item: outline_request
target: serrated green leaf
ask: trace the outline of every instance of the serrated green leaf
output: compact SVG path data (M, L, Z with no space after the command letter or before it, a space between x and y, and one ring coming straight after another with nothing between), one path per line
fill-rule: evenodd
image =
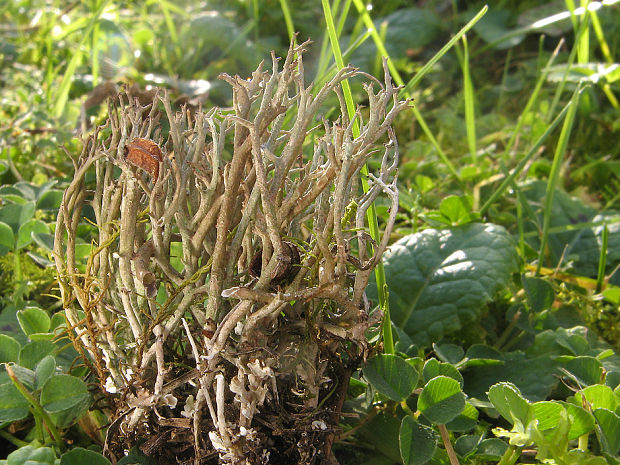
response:
M614 412L604 408L596 408L593 412L602 434L601 441L601 445L605 451L612 455L617 455L620 450L620 417Z
M420 424L410 416L405 416L402 421L399 432L399 444L401 457L404 465L423 465L431 459L435 451L437 442L436 434L433 429Z
M439 376L430 380L424 387L419 397L417 408L432 422L438 424L444 424L449 422L458 416L464 409L466 404L465 397L458 382L451 378L444 376Z
M562 414L565 409L563 405L559 403L551 401L539 401L531 405L535 417L538 422L538 429L544 433L549 430L557 428Z
M12 229L9 225L4 222L0 221L0 256L4 255L10 251L14 250L15 242L15 238L14 233Z
M111 462L100 454L80 447L76 447L61 456L60 465L83 465L87 463L90 465L111 465Z
M71 375L59 374L48 379L41 390L40 402L43 408L49 413L55 413L67 410L83 402L89 395L86 384L80 379Z
M17 312L17 318L24 334L28 336L34 333L46 333L50 328L50 318L44 310L36 307L28 307Z
M41 447L37 448L31 445L28 445L20 448L8 455L7 460L7 465L53 465L56 459L55 455L52 449L47 447Z
M27 417L29 413L29 404L12 382L0 384L0 423L17 421Z
M390 312L394 323L405 330L417 345L427 345L477 320L487 303L510 282L512 274L518 270L518 258L513 240L502 227L489 224L469 224L449 230L428 230L408 236L393 244L384 256L386 277L389 288ZM368 296L376 300L376 284L372 281L367 288Z
M613 391L609 386L603 385L592 385L576 393L575 398L578 405L584 405L584 399L593 410L600 408L606 409L614 411L618 403Z
M16 249L21 249L29 245L33 241L32 234L46 234L50 232L49 227L43 221L35 219L31 219L20 226L17 238Z
M581 407L565 402L561 402L567 410L568 418L570 422L570 429L568 435L568 440L573 440L593 430L595 423L593 415Z
M368 360L362 369L364 376L377 391L390 399L397 401L401 401L409 397L415 388L419 377L419 375L415 368L400 357L390 354L381 354Z
M425 383L431 379L441 375L449 377L458 381L462 388L463 385L463 378L459 371L455 367L449 363L440 362L435 359L428 359L424 365L423 372L422 370L423 379Z
M11 362L17 362L19 356L20 346L19 342L10 336L4 334L0 334L0 363Z
M527 400L523 398L518 388L510 383L499 383L492 386L489 390L488 395L489 399L501 416L515 426L520 425L519 431L524 431L525 426L527 426L533 417L533 412L530 405Z

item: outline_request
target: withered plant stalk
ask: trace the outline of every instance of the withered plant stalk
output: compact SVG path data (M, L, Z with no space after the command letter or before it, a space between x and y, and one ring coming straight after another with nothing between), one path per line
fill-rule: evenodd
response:
M305 86L302 55L308 43L290 49L281 69L272 54L272 72L264 71L262 62L249 79L221 75L233 89L233 108L174 112L166 91L145 108L128 93L109 105L109 122L84 140L82 153L74 159L75 174L63 198L56 226L54 251L65 311L77 343L99 376L101 391L110 401L113 422L106 439L106 452L112 457L144 435L151 438L143 448L153 455L187 456L188 442L195 465L217 457L222 464L268 463L276 457L289 458L291 463L329 463L350 375L367 355L366 331L380 321L380 312L371 313L364 293L370 274L387 246L398 207L396 176L399 150L390 124L407 103L399 100L386 71L384 84L364 84L369 105L355 114L362 132L355 138L338 88L342 81L362 73L345 67L317 92ZM380 243L371 248L364 221L367 209L383 193L391 203ZM94 218L93 244L87 264L77 260L78 230L87 214ZM358 172L374 152L381 166L369 179L370 189L362 193ZM320 117L321 106L335 92L341 117L330 120ZM158 448L157 439L170 445ZM86 177L94 171L95 182Z

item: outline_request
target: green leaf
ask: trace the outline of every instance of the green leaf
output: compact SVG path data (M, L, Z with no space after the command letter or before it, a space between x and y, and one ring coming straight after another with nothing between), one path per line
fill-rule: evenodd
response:
M459 455L465 459L469 458L469 455L475 452L480 442L480 435L471 434L469 435L462 435L457 438L454 444L454 449Z
M34 341L27 344L21 349L19 357L19 365L30 369L34 369L41 359L53 352L55 348L54 344L50 341Z
M405 59L408 50L424 48L436 38L441 29L441 20L432 10L412 7L397 10L386 16L374 19L375 27L380 31L382 23L386 25L384 44L391 59ZM376 46L373 41L366 41L352 55L350 62L366 71L371 71L377 52ZM343 37L342 42L347 43L349 37Z
M473 28L486 43L495 43L494 49L506 49L517 45L523 41L525 34L512 35L501 41L499 41L513 31L509 25L509 21L513 20L514 13L507 9L491 8L487 13Z
M393 244L384 256L386 277L389 288L389 299L392 321L407 332L416 344L423 346L461 329L465 325L477 321L485 306L501 290L509 284L512 273L518 271L518 258L513 241L504 228L490 224L470 224L449 230L428 230L407 236ZM376 284L372 281L367 288L369 297L377 300Z
M610 371L606 373L605 380L605 384L611 388L614 389L620 385L620 372L618 371Z
M47 447L41 447L37 448L31 445L28 445L20 448L8 455L7 460L7 465L53 465L56 459L55 455L52 449Z
M74 422L82 417L89 409L92 403L92 399L91 396L85 396L72 408L55 413L50 414L51 419L58 428L65 429L69 428Z
M490 401L501 416L515 426L519 425L523 428L519 431L524 431L525 426L527 426L533 417L533 412L527 400L522 397L518 388L510 383L499 383L494 385L489 389L488 396Z
M18 380L27 388L30 390L34 389L35 383L35 375L34 371L19 365L13 364L11 367Z
M571 64L569 68L566 64L555 65L550 67L549 72L546 79L551 82L560 82L564 81L577 83L580 82L590 82L596 84L600 82L605 82L610 84L620 79L620 68L618 64L596 63L581 63L577 64Z
M399 432L399 441L401 457L404 465L423 465L431 459L435 451L437 442L436 434L432 428L422 425L412 418L411 416L407 415L402 420Z
M44 249L48 252L53 252L54 236L51 234L39 234L35 232L32 235L33 241L40 247Z
M543 434L547 431L557 428L563 411L565 410L562 404L550 401L540 401L531 405L535 417L538 422L538 428Z
M601 445L605 451L612 455L617 455L620 450L620 417L614 412L604 408L596 408L593 413L601 430Z
M478 423L478 412L476 408L468 402L466 402L464 410L455 418L446 424L446 428L451 431L460 432L464 432L469 431L476 427Z
M459 363L463 359L464 355L464 351L462 347L454 344L433 344L433 349L439 358L443 361L448 363L455 364Z
M21 225L19 229L17 242L16 249L21 249L29 245L33 241L32 234L46 234L50 232L49 227L42 220L32 219Z
M117 462L116 465L158 465L158 462L154 459L144 454L141 450L139 444L137 444L131 448L128 454Z
M579 356L573 358L566 363L566 370L576 377L578 382L585 386L594 385L599 383L602 381L603 369L602 363L594 357L586 356Z
M366 441L374 446L377 451L388 457L394 462L400 463L401 458L399 444L399 433L401 424L401 420L388 413L382 411L376 415L362 427L360 431L361 435Z
M15 235L17 235L21 226L33 217L35 209L35 204L33 200L22 205L13 204L9 204L1 208L0 209L0 221L9 225Z
M579 199L572 197L562 190L556 190L550 220L550 233L548 237L552 266L556 266L562 258L563 263L572 262L571 271L582 276L597 277L602 241L602 232L606 222L608 230L607 261L606 273L611 273L616 265L620 262L620 215L616 212L608 212L600 213L594 208L585 204ZM537 224L542 224L544 201L546 190L546 183L542 181L532 181L521 187L521 191L528 201L531 210L536 216L525 222L526 233L525 237L529 245L538 251L540 247L539 234Z
M63 192L58 190L50 190L41 195L37 202L37 208L41 210L50 211L57 211L62 201Z
M422 373L424 382L426 383L433 378L442 375L449 377L458 381L461 386L463 386L463 378L459 371L452 365L448 363L444 363L440 362L435 359L429 359L425 364Z
M96 452L79 447L77 447L62 455L60 462L60 465L83 465L87 463L90 465L111 465L111 462L100 454Z
M50 318L44 310L36 307L28 307L17 312L17 318L24 334L28 336L34 333L44 333L50 330Z
M606 409L614 411L618 403L613 391L609 386L603 385L592 385L575 394L575 399L578 405L584 405L584 399L591 406L592 410L600 408Z
M555 297L554 291L551 285L546 281L540 278L525 277L522 279L523 287L526 293L528 302L532 311L538 313L550 308L554 301Z
M10 336L4 334L0 334L0 363L11 362L17 362L19 356L20 346L19 342Z
M0 423L17 421L26 418L29 413L29 404L12 382L0 384Z
M415 368L400 357L390 354L381 354L369 360L362 368L364 376L377 391L392 400L397 401L401 401L409 397L415 388L419 377L419 375Z
M446 219L448 224L452 226L456 226L468 223L478 219L479 215L475 214L472 210L472 199L468 196L461 196L451 195L444 198L441 203L439 213Z
M480 442L476 455L478 457L486 461L496 461L500 459L503 455L508 447L507 443L498 438L490 438L484 440Z
M565 402L561 402L567 410L568 418L570 422L570 428L567 436L568 440L573 440L584 434L588 433L594 429L595 423L593 415L581 407Z
M86 384L80 379L71 375L61 374L50 377L42 388L40 401L43 408L49 413L54 413L63 411L71 408L79 404L89 397L89 395Z
M460 384L454 379L443 376L439 376L427 382L419 397L417 408L432 422L438 424L445 424L457 417L465 408L465 396L461 389Z
M15 238L14 233L11 227L7 223L0 221L0 256L4 255L8 252L14 250L15 244Z
M548 355L536 357L528 357L522 352L509 352L503 354L503 363L495 365L487 364L479 366L467 364L467 369L463 374L465 381L465 390L469 396L477 398L484 398L492 385L501 382L510 382L518 387L522 394L533 401L545 400L558 383L556 372L559 362L555 361Z
M41 389L47 380L54 374L56 367L55 358L51 355L47 355L38 363L35 369L35 389Z

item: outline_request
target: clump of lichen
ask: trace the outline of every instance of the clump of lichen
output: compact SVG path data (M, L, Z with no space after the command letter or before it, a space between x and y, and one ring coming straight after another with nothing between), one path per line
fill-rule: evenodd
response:
M371 272L386 248L398 206L396 179L399 152L390 124L407 103L400 101L387 73L384 86L366 84L368 120L364 121L359 111L350 121L338 88L343 81L359 73L352 67L343 68L319 90L304 84L302 54L307 44L291 48L282 66L274 55L271 73L260 65L250 78L221 76L233 89L233 110L173 111L167 93L157 94L151 105L143 106L129 94L110 106L109 123L85 140L82 154L75 159L75 177L64 194L55 235L55 256L67 318L75 331L76 341L93 362L103 393L114 407L106 441L106 453L117 456L141 437L151 438L140 447L151 456L192 457L196 465L213 456L221 463L319 463L330 459L350 376L368 353L365 333L380 321L380 311L372 313L364 293ZM86 205L93 208L98 240L83 272L75 262L76 230ZM382 236L373 240L366 231L366 212L380 195L387 196L391 205ZM330 121L321 116L321 107L333 93L339 98L341 116ZM378 170L367 176L368 189L362 189L359 173L372 153L381 155ZM96 184L86 185L88 172L95 172Z

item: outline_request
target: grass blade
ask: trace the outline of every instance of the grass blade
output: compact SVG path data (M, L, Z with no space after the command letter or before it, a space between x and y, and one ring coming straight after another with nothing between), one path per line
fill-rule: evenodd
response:
M565 156L575 117L580 94L584 86L580 83L575 90L570 101L570 106L562 128L554 156L547 186L544 205L543 222L543 229L542 234L536 274L539 274L543 264L548 238L552 212L553 201L556 187L558 187L560 170Z
M473 84L471 78L469 62L469 54L467 40L464 34L462 38L463 46L463 52L461 62L463 76L464 96L465 119L466 125L466 133L472 164L477 165L476 129L475 128L475 98Z
M371 35L379 52L388 59L388 67L396 84L400 86L404 86L400 95L411 99L411 91L419 82L432 68L439 59L448 52L451 47L486 14L488 7L484 6L451 40L434 55L406 85L392 61L385 47L384 43L376 29L372 20L362 0L353 0L360 16L363 20ZM411 106L412 110L416 119L424 133L437 151L439 156L453 176L460 182L460 177L454 166L440 146L421 114L415 106Z
M82 32L82 37L73 56L69 62L64 74L56 96L53 111L54 117L60 117L64 111L73 77L76 69L82 57L82 47L87 40L96 23L97 23L102 13L110 2L110 0L104 0L97 9Z
M394 346L389 308L389 302L387 298L387 288L384 267L381 259L375 269L375 274L378 292L380 307L384 314L384 318L382 326L382 331L384 346L384 353L394 354ZM328 32L335 61L338 68L343 68L344 64L337 33L334 23L333 18L328 0L322 0L323 9ZM379 230L376 209L374 202L367 212L367 217L371 237L378 242L379 238ZM355 108L349 82L346 80L342 82L342 87L348 114L352 122L355 114ZM360 171L361 184L365 193L369 188L367 180L368 174L368 169L365 164ZM358 137L360 133L358 122L354 120L353 133L354 137Z
M606 262L607 256L609 231L607 225L605 224L602 231L601 247L599 261L596 286L596 293L600 293L602 289L605 277Z
M289 36L289 40L292 41L294 40L295 32L294 24L292 18L289 6L287 0L280 0L281 9L283 13L287 30Z

